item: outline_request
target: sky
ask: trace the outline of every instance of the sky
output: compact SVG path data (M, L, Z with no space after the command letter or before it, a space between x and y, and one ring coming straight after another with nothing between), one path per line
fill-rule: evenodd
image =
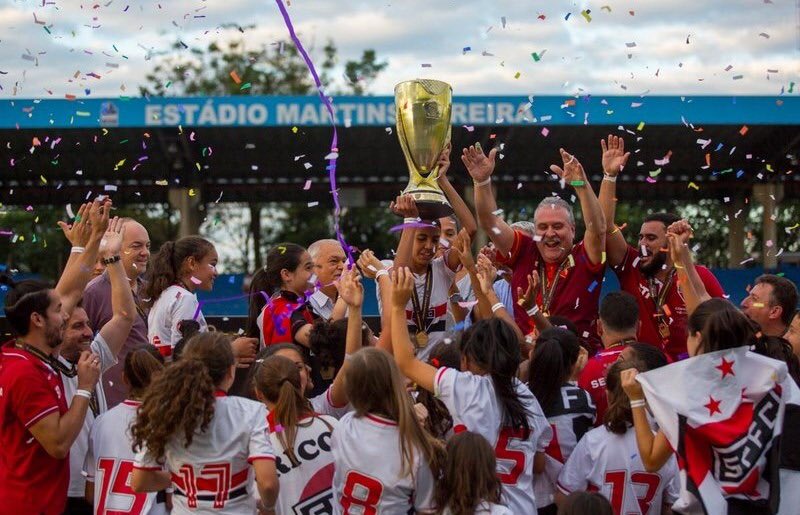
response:
M340 62L357 58L369 47L390 64L370 89L370 94L391 95L395 83L417 77L435 78L451 83L455 95L618 94L634 95L683 94L775 95L797 91L792 82L800 82L800 44L797 0L658 0L579 2L512 0L487 1L417 0L291 0L288 9L301 40L312 50L312 59L321 61L321 49L329 38L338 46ZM286 28L274 0L148 0L0 0L0 98L112 97L137 94L146 73L178 39L193 47L239 37L252 47L288 38ZM252 25L241 33L235 26Z

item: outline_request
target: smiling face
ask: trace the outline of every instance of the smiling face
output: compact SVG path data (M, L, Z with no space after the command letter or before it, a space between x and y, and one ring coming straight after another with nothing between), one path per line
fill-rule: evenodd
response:
M212 247L201 259L197 260L192 256L187 259L190 275L189 279L196 289L210 291L213 287L214 281L218 275L216 267L218 262L218 255L216 249Z
M50 302L43 316L41 313L35 312L31 315L31 319L43 330L46 343L50 349L54 349L60 345L62 341L66 324L66 319L62 310L62 304L59 295L53 290L49 290L48 295Z
M314 287L312 280L314 264L309 253L305 250L300 257L298 266L293 270L281 269L281 275L284 289L292 292L298 295L302 295L307 291Z
M121 255L121 260L127 275L129 279L134 280L140 275L146 272L150 257L150 239L147 231L140 223L133 221L129 221L124 226Z
M638 241L641 254L640 260L638 265L641 272L648 276L652 276L662 269L667 262L668 253L663 250L667 248L666 226L662 222L656 221L644 222L641 227Z
M72 315L68 320L64 329L60 351L61 356L73 363L76 363L82 351L89 350L93 336L93 332L86 311L80 307L76 307L73 311Z
M317 254L314 264L314 271L320 284L324 286L330 285L339 279L345 267L346 257L345 253L340 244L326 243L322 247Z
M546 204L539 207L534 215L534 220L537 238L536 245L544 261L548 263L561 263L572 249L575 235L575 227L566 208L552 204Z
M416 230L412 249L412 260L415 267L427 267L434 258L439 244L441 232L438 227L425 227Z

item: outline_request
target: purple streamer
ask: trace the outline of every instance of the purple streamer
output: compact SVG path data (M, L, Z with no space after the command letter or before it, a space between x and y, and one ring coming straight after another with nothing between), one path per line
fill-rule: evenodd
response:
M328 167L331 192L334 204L334 228L336 236L346 253L351 266L355 264L350 248L340 230L339 222L341 209L336 180L336 170L338 155L338 136L333 105L331 101L324 93L323 86L313 63L297 35L288 12L282 0L276 0L277 4L293 42L303 58L317 88L320 99L325 106L330 116L333 135L330 147L330 153L334 155L329 161Z

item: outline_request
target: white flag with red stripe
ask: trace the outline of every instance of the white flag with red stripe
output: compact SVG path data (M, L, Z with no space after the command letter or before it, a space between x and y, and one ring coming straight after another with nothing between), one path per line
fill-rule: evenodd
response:
M800 392L788 373L785 363L750 352L746 346L701 355L638 375L649 406L660 428L677 454L681 480L681 497L674 506L682 513L727 513L727 499L733 497L755 501L764 500L777 509L779 492L779 441L787 402L800 405Z

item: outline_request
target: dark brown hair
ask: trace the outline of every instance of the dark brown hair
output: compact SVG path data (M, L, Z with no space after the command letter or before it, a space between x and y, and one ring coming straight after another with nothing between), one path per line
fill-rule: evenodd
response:
M446 457L441 477L435 487L435 501L438 515L446 511L453 515L473 515L480 502L500 503L501 491L501 484L496 471L496 459L494 451L486 439L479 434L465 431L451 437L446 444Z
M164 358L152 345L143 345L128 353L125 358L123 371L124 377L130 386L129 397L135 399L140 399L156 374L164 369Z
M346 394L357 416L362 417L371 413L385 417L397 423L400 440L402 471L404 475L413 474L415 450L425 459L435 478L441 469L442 451L440 444L424 429L413 408L410 396L407 393L399 371L392 357L383 350L368 347L360 350L351 356L345 383Z
M198 236L188 236L175 241L168 241L163 244L153 258L148 271L149 276L145 289L144 301L147 306L152 306L158 299L162 292L170 286L178 282L184 262L191 257L200 262L215 247L207 240Z
M698 347L698 354L707 353L748 345L756 344L756 332L751 321L737 308L727 300L719 298L712 298L701 303L689 317L687 323L688 334L700 333L701 337Z
M294 271L301 265L301 258L306 249L299 245L293 243L284 242L275 245L268 251L264 268L265 273L264 282L269 296L281 289L283 282L281 275L282 270Z
M421 404L426 408L428 415L424 422L425 428L435 437L443 441L453 426L452 416L446 406L432 392L417 386L416 402ZM456 345L442 341L433 346L428 357L428 363L437 368L445 367L460 370L460 353Z
M274 404L274 408L270 412L276 423L282 425L282 430L275 432L283 448L285 453L291 463L299 463L295 456L294 447L298 426L301 418L313 414L313 408L302 392L300 374L294 362L288 358L273 355L267 358L258 366L254 379L255 388L262 394L265 399Z
M629 361L613 363L608 369L606 379L606 388L608 399L608 406L604 416L604 426L611 432L615 434L624 435L633 424L632 412L629 400L622 387L621 376L621 371L631 368L635 368L641 372L645 371L635 364Z
M174 437L182 437L184 446L189 447L197 430L205 431L213 418L215 403L215 391L222 382L235 362L229 336L219 332L204 332L193 336L187 343L181 360L171 365L167 371L156 376L144 395L135 421L131 428L134 451L146 446L150 457L158 462L163 459L167 445Z
M21 337L27 335L30 329L30 318L33 313L38 313L44 317L51 303L50 292L52 287L47 283L37 280L24 280L17 283L8 275L2 274L0 278L0 284L7 285L9 290L6 296L4 305L5 315L14 332Z
M559 508L557 514L560 515L614 515L612 504L603 496L596 492L576 491L567 496Z
M771 305L779 305L782 309L781 318L781 322L787 326L791 324L793 318L798 304L798 292L797 288L793 282L787 278L771 274L764 274L755 279L755 284L767 284L771 286L772 290L769 301Z

